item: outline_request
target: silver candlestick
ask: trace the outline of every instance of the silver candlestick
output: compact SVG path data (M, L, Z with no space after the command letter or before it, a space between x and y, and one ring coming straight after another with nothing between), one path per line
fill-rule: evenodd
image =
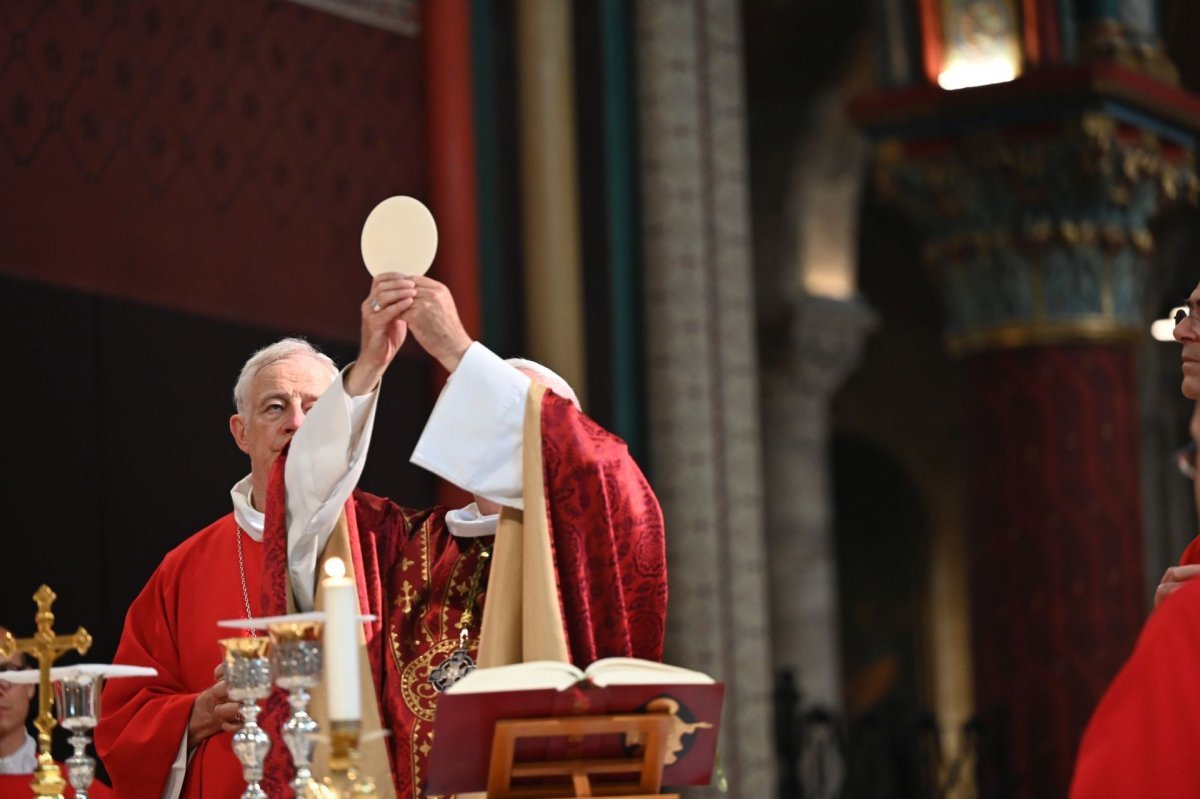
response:
M296 797L303 797L312 779L311 764L319 725L308 713L307 708L310 698L309 689L320 684L322 669L322 621L282 621L270 625L271 657L276 677L276 685L288 691L292 713L281 729L281 735L292 757L296 772L291 784Z
M104 680L100 674L78 672L54 681L55 702L60 725L71 732L69 740L75 751L66 761L69 780L78 799L86 799L95 774L96 761L85 752L90 740L88 733L96 726L99 717L101 688Z
M225 676L229 696L242 704L243 727L233 736L232 747L235 755L242 766L247 788L242 794L242 799L267 799L267 795L260 785L266 756L271 746L270 737L256 722L260 709L257 702L268 697L272 689L271 664L267 656L270 640L265 638L230 638L219 641L225 650Z

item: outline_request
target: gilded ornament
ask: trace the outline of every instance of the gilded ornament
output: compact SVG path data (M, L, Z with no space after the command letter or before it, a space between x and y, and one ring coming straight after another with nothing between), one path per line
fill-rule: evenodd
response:
M1130 238L1135 248L1140 252L1144 254L1148 254L1153 251L1154 242L1153 235L1149 229L1145 228L1140 228L1131 231Z

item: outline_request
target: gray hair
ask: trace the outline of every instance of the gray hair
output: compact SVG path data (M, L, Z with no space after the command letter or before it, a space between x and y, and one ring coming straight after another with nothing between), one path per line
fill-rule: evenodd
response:
M545 385L556 393L570 401L578 410L582 410L581 404L575 392L565 379L544 365L524 358L509 358L505 362L519 370L531 372L537 376L537 381Z
M336 378L338 371L336 364L327 356L303 338L287 337L260 349L251 356L244 365L240 373L233 392L234 403L239 415L246 417L250 402L250 385L254 378L263 368L296 355L309 355L330 369L332 377Z

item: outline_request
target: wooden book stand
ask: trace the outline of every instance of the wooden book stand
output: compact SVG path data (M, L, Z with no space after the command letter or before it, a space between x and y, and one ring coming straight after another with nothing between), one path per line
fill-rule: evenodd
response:
M597 796L625 799L678 799L678 794L659 794L671 720L671 716L659 713L511 720L501 720L495 724L487 792L488 799L568 799ZM624 733L640 743L634 756L522 762L514 762L517 741L522 738L563 738L576 742L586 736ZM543 778L569 778L572 786L524 784L514 786L513 781ZM605 775L607 779L593 784L592 777Z

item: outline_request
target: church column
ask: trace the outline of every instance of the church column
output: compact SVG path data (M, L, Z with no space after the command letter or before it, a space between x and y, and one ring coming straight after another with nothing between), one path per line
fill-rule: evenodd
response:
M1176 87L1174 71L1156 42L1152 0L1088 0L1074 4L1042 3L990 2L993 26L987 37L966 37L985 5L919 0L922 10L935 10L939 25L925 28L910 59L925 58L927 82L897 87L856 101L855 114L877 141L877 189L925 232L924 258L939 283L949 349L959 357L964 417L966 521L976 711L983 721L978 773L981 791L1024 797L1065 796L1079 737L1099 697L1126 657L1144 620L1149 594L1145 581L1137 350L1161 298L1143 296L1157 256L1151 221L1164 204L1196 200L1200 189L1194 165L1195 132L1200 129L1200 100ZM1030 49L1022 30L1040 30L1051 59Z
M520 150L522 166L522 216L525 259L526 333L530 356L560 373L586 404L587 388L579 212L577 150L575 119L571 4L560 0L519 0L516 5L517 53L520 111Z
M764 478L775 675L790 673L805 707L837 712L842 706L840 624L829 455L830 420L832 396L856 366L875 316L857 294L857 246L859 205L866 153L862 136L847 118L844 103L863 70L851 65L838 84L818 94L810 106L807 125L796 142L785 209L782 251L772 262L759 264L759 306L762 371ZM769 244L759 261L769 257Z
M1100 107L1047 119L1030 119L1028 97L1021 97L1021 123L995 129L996 110L977 118L960 109L963 130L952 138L894 135L879 150L879 192L903 208L927 232L925 257L941 286L949 346L961 359L965 430L968 546L976 707L993 750L980 753L980 781L987 786L1002 778L1023 797L1064 795L1078 738L1099 696L1132 646L1145 614L1135 343L1147 334L1142 286L1155 254L1149 221L1161 204L1197 192L1186 136L1154 131Z
M740 4L734 0L639 0L635 5L640 147L641 151L647 371L652 478L666 515L671 586L667 659L705 670L727 683L720 751L731 797L770 797L775 790L772 724L769 612L766 601L758 405L758 380L754 341Z
M791 304L785 324L770 331L778 361L763 363L763 428L770 433L764 442L765 484L770 562L774 660L777 671L792 671L805 704L835 711L842 707L842 697L836 547L833 541L829 453L830 409L833 394L858 363L865 338L875 317L861 300L802 295Z

